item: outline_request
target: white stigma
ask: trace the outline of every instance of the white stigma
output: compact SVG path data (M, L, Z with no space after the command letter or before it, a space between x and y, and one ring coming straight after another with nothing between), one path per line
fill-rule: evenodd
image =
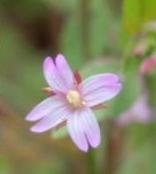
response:
M71 90L67 93L66 98L69 104L76 108L82 107L85 103L81 98L80 94L78 94L80 93L75 90Z

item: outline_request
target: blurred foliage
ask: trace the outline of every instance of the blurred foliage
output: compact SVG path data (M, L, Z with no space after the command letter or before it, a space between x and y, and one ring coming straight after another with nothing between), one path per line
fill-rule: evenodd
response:
M156 1L154 0L149 0L151 1L145 0L141 0L143 1L137 0L124 0L123 3L123 24L125 28L130 34L135 34L133 33L139 32L139 31L145 22L151 21L156 19L156 10L155 12Z
M151 134L152 131L153 133L153 128L156 126L154 122L152 125L139 125L135 124L130 126L128 131L126 132L127 134L127 138L125 138L124 144L124 164L125 165L121 166L121 174L141 173L147 173L154 174L156 170L153 160L155 159L155 151L153 151L153 146L155 146L154 135Z

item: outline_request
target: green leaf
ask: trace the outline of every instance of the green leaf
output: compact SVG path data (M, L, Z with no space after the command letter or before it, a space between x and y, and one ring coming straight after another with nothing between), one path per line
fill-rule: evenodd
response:
M116 47L112 47L112 44L114 44L113 36L115 36L114 32L116 31L117 25L117 20L113 18L113 17L106 1L100 0L92 0L91 3L91 9L90 26L89 30L90 34L90 45L93 58L94 57L98 56L96 55L100 55L105 51L110 51L110 49L116 49Z
M142 24L143 13L142 8L143 8L142 4L143 5L140 1L141 0L124 0L123 3L123 23L124 27L129 34L135 34L140 28Z
M40 101L42 97L43 98L42 94L40 90L43 86L45 84L44 81L41 69L41 62L43 61L38 61L37 57L41 57L41 54L36 53L34 49L27 43L25 42L19 33L10 26L8 25L4 25L2 26L1 27L0 36L3 41L4 39L4 42L1 47L0 56L0 90L1 88L0 94L4 100L6 100L13 108L15 107L17 112L18 111L20 112L18 113L23 113L23 111L27 110L29 105L32 106L35 102Z
M129 34L135 34L140 31L141 27L147 22L148 22L152 21L156 19L156 11L155 9L156 5L156 1L154 0L124 0L123 3L123 23L124 27Z
M156 126L155 123L154 123L146 125L136 124L135 124L128 127L128 129L126 129L126 135L124 138L124 158L126 158L126 160L124 160L123 159L122 164L119 170L119 173L124 174L137 174L141 172L139 171L143 171L143 173L152 174L156 173L155 156L156 156L155 151L155 134L152 133L151 127L155 127Z
M68 19L67 23L63 32L62 31L61 46L61 50L68 59L71 65L76 68L80 68L80 67L83 63L84 62L81 41L80 26L79 22L79 18L77 14L76 13L72 15L68 18Z
M156 19L156 1L154 0L149 0L151 1L147 0L143 0L142 2L144 3L144 21L146 22Z

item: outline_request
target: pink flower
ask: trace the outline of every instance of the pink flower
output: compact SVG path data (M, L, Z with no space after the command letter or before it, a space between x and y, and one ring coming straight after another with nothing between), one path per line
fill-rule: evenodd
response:
M121 126L123 126L128 125L128 124L133 122L146 123L150 122L152 119L152 111L149 105L148 106L147 96L145 95L140 95L131 107L126 111L122 113L121 114L119 118L117 120L117 124Z
M100 131L98 123L93 113L92 108L112 98L118 94L121 89L121 84L117 75L110 73L101 74L93 76L81 82L79 76L74 74L70 68L63 55L60 54L56 56L55 62L48 56L44 61L43 66L43 70L45 78L48 83L53 94L44 100L40 103L27 115L26 120L31 121L38 121L31 129L32 132L40 133L56 127L59 123L66 122L67 127L70 137L80 150L87 152L89 148L89 145L95 149L100 143Z

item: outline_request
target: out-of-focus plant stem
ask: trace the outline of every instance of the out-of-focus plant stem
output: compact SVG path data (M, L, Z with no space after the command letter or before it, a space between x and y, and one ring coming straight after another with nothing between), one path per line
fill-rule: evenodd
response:
M83 54L85 59L89 59L91 56L90 41L90 0L80 0L80 11L79 9L80 15L80 22L81 34L81 38L82 48Z
M124 132L122 128L120 128L116 125L114 121L110 120L109 120L108 124L109 124L107 132L107 142L105 151L106 153L105 155L104 168L102 172L106 174L116 174L122 158L123 144L123 140L124 136L123 132Z
M153 75L146 75L144 78L146 86L148 90L149 98L149 102L155 114L156 110L156 92L155 94L156 84L155 83L156 79L155 74Z
M87 162L87 168L88 166L87 170L88 168L88 174L97 174L96 161L96 151L94 150L90 150L88 153L86 158Z
M134 39L132 38L131 37L126 45L123 49L124 50L123 53L121 61L120 69L120 73L124 75L126 71L126 66L127 62L130 57L130 56L134 42Z

